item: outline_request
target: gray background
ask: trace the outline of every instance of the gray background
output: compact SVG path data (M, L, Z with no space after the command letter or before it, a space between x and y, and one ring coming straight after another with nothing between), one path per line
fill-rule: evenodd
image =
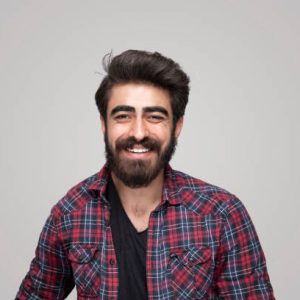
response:
M0 0L0 29L1 169L0 251L1 263L0 279L1 299L13 299L32 259L40 231L52 207L71 186L99 170L104 162L103 145L98 115L93 97L102 77L101 57L112 49L116 54L128 48L157 50L179 62L191 78L191 94L184 127L172 165L181 170L227 189L234 193L244 202L254 222L264 249L273 286L278 299L297 299L299 287L300 228L298 191L299 185L299 68L300 62L299 1L129 1L6 1ZM69 299L76 299L73 292Z

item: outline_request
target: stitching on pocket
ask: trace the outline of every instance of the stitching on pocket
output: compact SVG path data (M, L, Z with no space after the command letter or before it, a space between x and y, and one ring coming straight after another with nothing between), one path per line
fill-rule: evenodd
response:
M100 278L99 269L100 263L98 260L96 252L99 248L95 245L79 244L75 244L70 247L68 254L68 258L71 262L76 286L77 287L78 295L83 296L93 297L97 297L100 289Z
M70 260L77 263L86 263L90 261L93 257L96 251L97 251L97 247L95 246L78 245L74 245L70 248L68 256L69 260Z
M212 253L210 247L203 246L198 248L193 246L188 248L175 248L171 250L169 263L168 265L168 269L170 273L171 285L173 289L174 296L178 299L194 299L197 294L197 299L201 299L205 294L209 285L211 277L211 264L210 262Z

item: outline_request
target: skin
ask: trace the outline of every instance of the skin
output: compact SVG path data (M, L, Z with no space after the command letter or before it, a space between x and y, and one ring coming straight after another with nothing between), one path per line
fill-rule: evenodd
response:
M102 132L108 134L108 142L115 151L115 143L118 138L127 138L133 136L139 141L146 137L151 137L160 142L163 150L165 150L170 141L173 123L173 117L169 93L165 90L148 84L127 83L117 85L112 88L111 94L108 102L106 123L101 117ZM148 228L150 213L160 204L163 185L163 169L157 176L147 187L135 188L131 188L127 186L112 173L112 178L116 187L123 206L128 216L132 223L139 232ZM155 151L151 151L143 153L133 153L125 150L119 153L127 159L145 159L150 161L152 166L157 161L158 155ZM175 128L175 135L177 140L181 131L184 119L180 119ZM133 148L138 149L143 147L136 144Z

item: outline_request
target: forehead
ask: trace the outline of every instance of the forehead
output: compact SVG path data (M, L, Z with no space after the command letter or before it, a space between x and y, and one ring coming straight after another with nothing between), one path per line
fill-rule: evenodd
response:
M141 110L146 107L156 106L160 106L166 109L170 113L172 112L171 107L171 101L169 93L167 90L148 84L136 83L128 83L124 84L120 84L113 86L110 95L107 108L108 114L115 107L120 105L124 105L131 106L137 111Z

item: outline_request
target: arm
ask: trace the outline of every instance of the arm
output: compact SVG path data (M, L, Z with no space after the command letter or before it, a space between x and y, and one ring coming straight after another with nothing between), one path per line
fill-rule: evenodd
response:
M221 249L216 280L217 284L218 292L222 299L247 299L255 300L262 299L264 300L275 299L267 271L265 258L254 227L252 222L243 204L237 199L231 200L227 216L224 220L224 224L221 241Z
M65 255L56 230L53 213L51 214L47 220L42 230L36 250L35 257L31 263L30 269L23 281L17 294L16 299L23 300L52 299L65 299L74 287L71 268Z

